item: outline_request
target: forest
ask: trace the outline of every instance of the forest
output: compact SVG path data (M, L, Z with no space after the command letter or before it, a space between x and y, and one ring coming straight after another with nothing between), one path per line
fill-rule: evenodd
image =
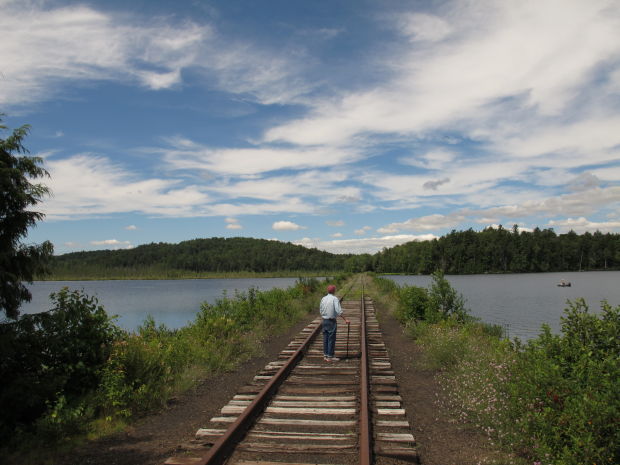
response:
M351 272L370 271L383 273L429 274L437 270L450 274L575 271L620 269L620 235L598 232L579 235L573 232L558 235L551 229L520 231L517 226L507 230L501 226L477 232L473 230L455 231L432 241L414 241L383 250L373 255L334 254L281 241L247 238L222 238L196 239L175 244L154 243L127 250L110 250L70 253L54 257L51 266L52 273L47 279L74 279L124 277L198 277L212 273L261 273L310 271L315 272L347 271Z
M63 277L69 279L96 277L138 277L142 276L172 278L179 277L198 277L206 273L221 273L250 272L254 273L277 272L290 272L302 270L319 271L332 271L343 270L346 257L279 241L238 237L230 238L195 239L174 244L162 243L153 243L126 250L106 250L70 253L54 257L51 265L52 277Z
M502 227L487 228L477 233L471 229L464 231L454 231L438 239L422 242L411 242L384 250L373 256L371 264L372 271L394 273L429 274L436 270L440 270L447 274L463 274L529 272L578 271L620 269L620 235L616 234L596 232L579 235L572 231L558 235L551 229L542 229L536 228L532 231L520 231L516 225L510 231Z

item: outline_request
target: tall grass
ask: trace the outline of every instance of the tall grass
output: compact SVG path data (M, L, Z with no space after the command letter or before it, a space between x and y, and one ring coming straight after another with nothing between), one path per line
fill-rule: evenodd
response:
M456 420L482 431L492 442L519 457L526 463L538 465L620 464L620 395L620 306L614 308L603 301L599 314L592 314L583 300L568 303L560 334L554 334L544 325L540 335L526 344L501 338L501 329L452 316L435 321L416 319L414 311L409 321L403 309L412 308L407 299L412 293L402 289L390 289L391 295L400 299L395 312L407 326L411 335L422 349L421 367L437 370L442 390L442 406L452 413Z
M34 358L31 372L18 373L0 389L0 398L6 407L12 404L6 396L16 395L14 406L25 397L27 402L39 402L39 417L21 415L3 430L5 447L0 446L0 455L8 456L17 454L19 463L39 463L38 449L52 450L85 434L93 436L120 428L133 418L160 408L175 394L195 386L204 379L235 368L242 362L261 352L261 341L291 326L309 312L317 309L324 284L314 278L300 278L292 288L261 291L254 288L230 296L225 295L213 304L203 303L194 321L181 329L172 330L148 318L134 333L116 329L105 334L114 335L91 349L100 351L101 344L105 344L104 358L100 358L97 366L89 367L91 384L79 390L80 379L66 385L66 373L72 373L83 364L70 358L71 366L59 366L52 379L59 387L45 392L33 391L34 399L22 387L44 367ZM101 306L76 291L70 299L49 316L65 322L65 307L73 308L81 315L72 326L83 329L73 331L75 341L64 341L64 345L87 346L80 334L91 334L93 314L99 317L105 313ZM24 340L40 340L45 328L30 333L29 325L19 333L3 334L1 341ZM101 327L110 328L107 316ZM33 449L35 459L29 460L28 455ZM332 282L340 282L346 276L340 276ZM17 368L20 352L15 352ZM56 345L58 337L51 339ZM7 326L6 331L15 331Z

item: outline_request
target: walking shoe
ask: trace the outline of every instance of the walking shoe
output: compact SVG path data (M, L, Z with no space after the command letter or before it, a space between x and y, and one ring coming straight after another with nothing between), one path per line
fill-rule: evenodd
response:
M330 357L326 356L324 356L324 361L329 362L333 361L332 360Z
M331 357L330 360L331 361L333 362L340 361L340 358L335 357Z

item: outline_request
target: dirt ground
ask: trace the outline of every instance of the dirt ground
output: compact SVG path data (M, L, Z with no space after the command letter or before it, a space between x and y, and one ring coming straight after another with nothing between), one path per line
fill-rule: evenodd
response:
M143 418L125 431L100 440L89 442L67 456L59 457L56 462L65 465L161 465L169 457L173 455L178 446L192 438L196 431L218 413L239 388L250 382L256 372L270 361L276 359L278 354L298 332L310 322L314 315L308 315L307 319L299 323L284 334L275 337L264 344L264 355L249 360L236 370L207 380L195 390L187 393L172 402L162 411ZM380 323L397 378L409 420L416 438L422 465L478 465L491 455L486 439L481 435L467 430L452 422L446 414L438 410L436 393L440 392L433 373L416 369L413 363L418 350L414 343L403 334L402 328L396 320L389 315L380 315Z

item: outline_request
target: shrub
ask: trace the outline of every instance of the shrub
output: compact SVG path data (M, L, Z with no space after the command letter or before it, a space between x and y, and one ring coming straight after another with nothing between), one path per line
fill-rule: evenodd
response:
M81 398L98 385L103 367L109 355L113 343L119 334L119 330L94 297L89 297L78 291L64 289L50 296L55 305L49 312L24 316L15 323L0 325L0 348L2 355L0 366L0 377L3 381L0 390L0 437L7 438L13 435L15 428L31 430L36 421L45 415L49 416L46 429L50 431L53 426L62 429L63 419L68 419L71 415L63 411L75 409ZM72 419L70 429L76 429Z
M395 315L396 317L401 323L406 324L414 320L422 320L426 319L426 314L429 303L429 296L427 291L423 288L415 286L403 286L399 292L399 303Z
M463 322L466 318L467 312L465 308L464 298L452 287L441 271L436 271L432 276L433 281L428 292L428 303L425 318L431 321L436 321L450 317L454 317L458 320Z
M613 308L603 301L600 315L591 314L582 298L570 303L562 320L562 333L558 335L551 334L549 327L545 326L541 335L528 343L518 358L514 374L509 384L512 402L510 414L518 428L513 431L514 439L524 453L546 463L574 465L589 463L620 463L620 432L616 426L620 415L620 338L620 307Z

